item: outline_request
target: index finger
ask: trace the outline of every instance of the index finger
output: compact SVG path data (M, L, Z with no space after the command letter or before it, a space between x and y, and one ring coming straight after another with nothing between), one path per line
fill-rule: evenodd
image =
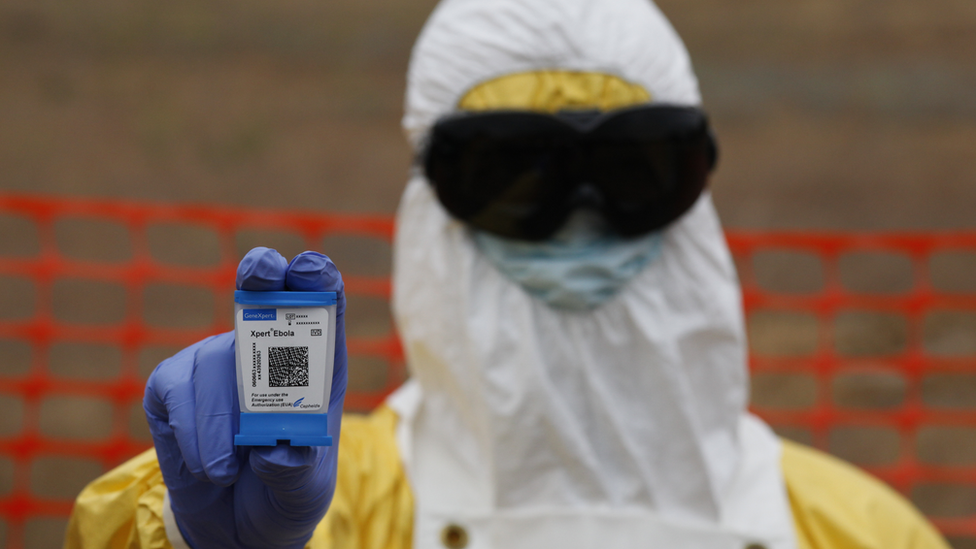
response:
M237 271L236 285L237 289L255 291L280 291L285 289L285 280L288 263L283 256L274 249L263 247L256 247L249 251L240 262Z

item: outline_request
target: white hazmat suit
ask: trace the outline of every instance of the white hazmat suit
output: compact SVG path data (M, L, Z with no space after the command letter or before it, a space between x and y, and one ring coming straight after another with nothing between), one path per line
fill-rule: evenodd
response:
M610 301L588 314L550 309L496 270L478 251L467 227L447 216L422 174L411 179L399 211L394 272L394 309L414 381L392 401L403 420L401 438L417 500L416 548L435 547L445 522L468 525L474 547L609 546L739 547L758 540L771 548L795 548L786 493L778 467L780 443L765 425L747 413L746 345L739 288L730 254L708 194L665 233L662 253ZM653 102L697 106L701 99L685 47L660 11L647 0L453 1L443 2L430 18L415 47L409 73L404 127L418 146L434 121L455 111L464 94L479 83L503 75L555 69L613 75L646 88Z

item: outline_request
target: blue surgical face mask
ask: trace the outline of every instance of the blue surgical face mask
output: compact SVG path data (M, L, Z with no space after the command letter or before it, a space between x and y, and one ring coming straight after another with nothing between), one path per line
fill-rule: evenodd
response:
M579 210L572 215L563 228L547 241L537 242L510 240L479 231L474 231L474 241L483 254L506 276L519 284L531 295L558 309L584 311L597 307L614 295L660 253L662 232L655 232L636 238L626 239L613 232L599 214L586 210Z

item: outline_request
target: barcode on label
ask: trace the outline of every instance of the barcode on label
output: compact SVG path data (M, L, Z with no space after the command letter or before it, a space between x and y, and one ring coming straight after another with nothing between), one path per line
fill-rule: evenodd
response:
M269 371L268 381L270 387L309 387L309 371L308 346L296 346L294 347L268 347Z

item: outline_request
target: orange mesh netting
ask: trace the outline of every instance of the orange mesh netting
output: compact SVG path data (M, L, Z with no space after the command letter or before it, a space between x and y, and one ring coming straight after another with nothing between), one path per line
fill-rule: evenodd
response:
M210 334L232 329L231 297L242 231L276 231L297 235L305 249L323 249L323 239L338 235L377 240L388 246L394 230L390 217L56 198L0 193L2 242L36 238L35 249L0 245L0 284L12 289L4 299L21 300L30 292L29 307L0 306L0 351L24 348L24 367L5 366L0 373L0 448L0 514L6 525L6 547L31 547L31 524L64 519L71 511L71 496L47 488L38 462L47 459L87 460L106 470L151 445L142 430L135 428L146 375L144 351L150 348L177 349ZM755 410L781 432L854 460L916 500L949 536L976 537L976 397L965 391L976 386L976 290L973 286L976 232L928 234L729 233L728 238L743 280L744 302L750 325ZM350 383L346 408L364 410L375 406L404 379L401 351L386 314L379 328L349 329L350 377L356 375L356 359L372 365L372 378ZM173 264L157 257L146 234L152 226L204 228L216 235L216 257L206 265ZM64 251L64 222L78 220L106 222L123 228L132 249L120 259L80 258ZM154 316L148 291L159 286L187 288L212 301L215 313L191 327L167 324ZM118 286L125 302L117 318L88 320L62 311L58 302L73 294L63 284L81 281ZM96 345L117 350L120 364L109 377L91 378L51 367L56 346L66 344ZM355 297L386 301L390 291L389 272L365 274L347 271L339 261L350 300L347 327L356 322ZM59 424L59 400L105 406L108 420L95 434L81 435ZM849 281L844 265L860 255L903 262L905 281L891 283L892 269L883 267L880 286ZM961 278L958 265L970 265Z

